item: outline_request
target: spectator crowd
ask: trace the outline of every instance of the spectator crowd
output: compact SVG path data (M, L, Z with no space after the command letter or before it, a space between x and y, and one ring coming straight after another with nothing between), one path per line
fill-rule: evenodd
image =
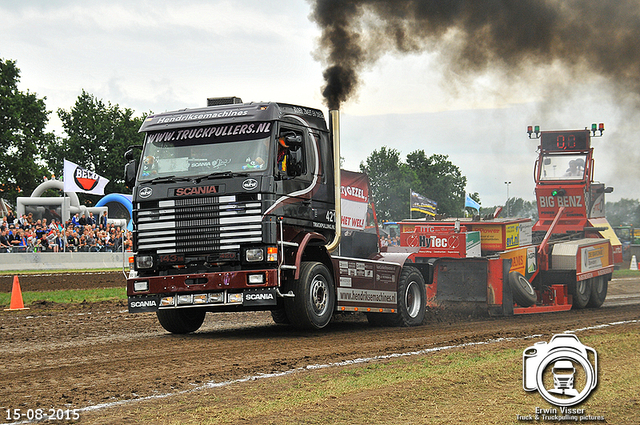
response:
M94 217L93 213L85 214L76 214L64 223L53 218L49 223L46 218L35 219L32 213L24 214L17 219L10 209L7 215L3 217L0 226L0 252L116 252L124 250L131 250L131 233L125 229L107 222L106 216Z

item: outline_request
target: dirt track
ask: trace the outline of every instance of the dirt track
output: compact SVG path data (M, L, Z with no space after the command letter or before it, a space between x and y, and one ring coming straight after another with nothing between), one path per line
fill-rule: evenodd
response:
M500 318L470 317L448 313L431 312L425 325L410 329L370 328L362 316L339 317L327 329L320 332L301 332L273 324L268 313L209 314L203 326L196 334L185 336L168 335L158 324L154 314L128 315L125 302L71 305L37 304L27 311L0 312L0 353L4 361L0 364L0 409L81 408L106 403L186 390L207 382L220 382L264 373L279 372L304 366L498 338L538 334L549 335L566 330L619 321L640 319L640 282L633 280L612 281L608 300L602 308L541 315ZM124 285L122 274L110 274L58 277L55 285L51 276L30 277L20 276L22 291L67 286L71 287L106 286ZM0 290L5 291L6 279L2 279Z

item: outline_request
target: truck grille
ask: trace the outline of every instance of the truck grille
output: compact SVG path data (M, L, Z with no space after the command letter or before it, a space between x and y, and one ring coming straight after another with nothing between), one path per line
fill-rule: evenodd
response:
M179 199L160 201L152 208L138 209L137 214L137 250L154 250L159 254L184 253L196 253L238 249L241 243L253 243L261 241L261 198L259 194L248 199L244 195L241 200L234 196L220 196Z

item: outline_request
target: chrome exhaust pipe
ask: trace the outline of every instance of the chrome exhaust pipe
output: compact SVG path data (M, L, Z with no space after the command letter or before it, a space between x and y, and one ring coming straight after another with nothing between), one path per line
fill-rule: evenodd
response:
M341 183L340 160L340 113L338 109L329 111L329 120L330 132L333 144L334 164L335 217L335 233L333 241L326 245L327 250L331 252L337 249L339 245L341 237Z

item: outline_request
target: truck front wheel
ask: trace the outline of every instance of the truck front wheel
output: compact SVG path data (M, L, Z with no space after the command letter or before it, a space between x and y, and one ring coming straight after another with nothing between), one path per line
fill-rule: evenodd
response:
M178 334L184 334L194 332L199 329L204 321L206 310L199 308L190 308L186 309L157 310L157 316L160 323L165 330L171 333Z
M285 299L285 309L286 315L289 319L296 327L309 329L320 329L326 326L330 322L335 306L335 293L333 279L331 274L325 265L319 262L302 262L300 272L300 278L295 283L293 290L295 297Z
M587 280L578 281L571 287L573 288L571 292L573 299L572 305L574 309L582 309L586 307L590 301L592 289L591 280L587 279Z

